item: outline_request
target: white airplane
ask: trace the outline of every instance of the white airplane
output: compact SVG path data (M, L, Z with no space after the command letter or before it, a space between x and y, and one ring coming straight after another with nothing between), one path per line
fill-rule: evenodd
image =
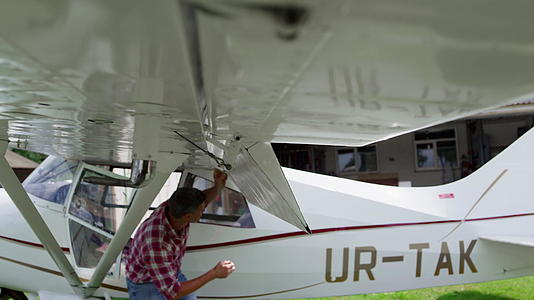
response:
M531 274L529 247L533 244L530 222L532 211L527 189L530 172L528 149L534 135L530 131L504 155L465 180L439 187L410 189L377 186L291 170L281 170L269 142L282 142L360 146L533 96L534 55L530 13L534 3L522 1L427 1L140 1L57 1L19 0L0 3L0 145L4 150L9 145L62 157L49 159L21 186L4 159L0 159L0 181L6 193L1 202L0 265L0 282L4 295L12 290L38 292L43 300L72 294L81 297L127 296L119 254L172 172L181 167L180 185L207 186L207 170L218 165L230 174L229 189L218 203L207 211L203 221L217 224L193 224L183 272L193 277L223 257L236 261L239 270L226 280L212 283L197 293L203 298L277 298L355 294L497 279ZM114 174L121 168L129 177Z

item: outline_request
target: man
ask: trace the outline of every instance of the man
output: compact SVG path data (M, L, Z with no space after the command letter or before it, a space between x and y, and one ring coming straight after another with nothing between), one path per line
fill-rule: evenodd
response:
M168 201L162 203L138 229L130 246L125 252L127 285L130 298L134 300L139 299L147 300L154 299L184 299L193 300L197 297L192 293L210 281L219 278L226 278L236 269L232 261L221 261L212 269L200 276L191 280L187 280L180 270L182 258L185 252L189 229L189 224L199 220L205 207L219 195L226 182L227 176L224 172L215 169L213 174L215 185L211 188L203 191L193 188L180 188L175 191Z

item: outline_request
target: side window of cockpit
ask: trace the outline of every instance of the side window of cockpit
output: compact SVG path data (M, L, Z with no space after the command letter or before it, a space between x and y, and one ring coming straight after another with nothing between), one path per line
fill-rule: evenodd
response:
M69 229L73 253L77 266L81 268L95 268L110 242L111 238L118 228L122 221L125 215L135 189L123 187L99 184L96 182L104 182L107 177L112 176L102 174L85 168L82 173L79 181L75 188L68 210L69 214Z
M110 234L114 234L121 222L125 214L128 207L133 189L124 187L95 184L90 182L89 178L100 178L105 176L89 170L84 170L82 174L82 178L74 191L69 209L70 214L87 223Z
M204 211L202 216L199 222L202 223L214 224L242 228L255 228L254 220L253 219L244 196L240 193L229 188L225 187L218 198L208 205ZM202 190L209 188L213 185L213 182L202 177L191 174L188 174L184 182L184 187L193 187Z
M61 158L50 156L35 169L23 183L24 189L30 194L41 199L60 204L64 204L78 164L75 162L67 161Z
M101 234L100 234L81 224L69 219L70 235L72 242L72 248L77 267L85 268L95 268L110 242L111 239Z

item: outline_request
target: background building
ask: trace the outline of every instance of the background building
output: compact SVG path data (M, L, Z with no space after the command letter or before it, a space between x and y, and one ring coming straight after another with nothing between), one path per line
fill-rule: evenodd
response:
M5 154L5 158L21 182L36 168L39 164L8 149L7 149Z
M381 184L407 186L427 186L448 183L466 176L484 164L512 143L520 136L534 126L534 101L528 101L485 112L471 117L450 122L404 135L374 144L359 148L307 145L281 144L272 144L282 166L313 172Z

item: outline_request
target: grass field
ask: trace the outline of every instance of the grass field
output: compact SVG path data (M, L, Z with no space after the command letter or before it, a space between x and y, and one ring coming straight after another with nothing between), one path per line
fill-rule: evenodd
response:
M337 300L421 300L491 300L534 299L534 276L520 278L474 284L461 285L422 289L390 293L350 296L326 298L316 298L316 300L336 299Z
M511 300L515 299L528 300L534 300L534 276L520 278L481 283L422 289L407 291L389 293L361 295L337 297L323 298L312 298L315 300Z

